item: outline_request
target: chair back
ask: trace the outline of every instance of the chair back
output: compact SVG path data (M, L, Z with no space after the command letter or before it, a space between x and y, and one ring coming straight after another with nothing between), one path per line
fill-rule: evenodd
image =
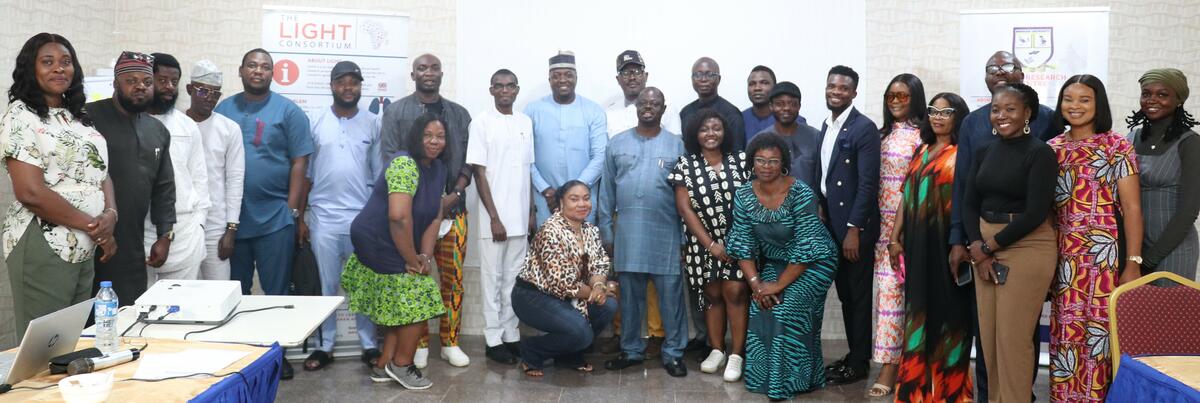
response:
M1111 295L1108 307L1110 339L1114 376L1119 365L1121 355L1200 355L1200 284L1169 272L1155 272L1118 287ZM1171 287L1158 286L1150 283L1163 278L1179 285Z

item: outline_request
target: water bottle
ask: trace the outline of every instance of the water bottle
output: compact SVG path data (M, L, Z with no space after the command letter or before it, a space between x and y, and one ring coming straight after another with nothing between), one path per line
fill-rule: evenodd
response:
M116 325L118 306L118 298L112 287L111 281L102 281L100 290L96 296L94 304L94 311L96 331L95 336L95 347L105 354L109 354L118 350L120 346Z

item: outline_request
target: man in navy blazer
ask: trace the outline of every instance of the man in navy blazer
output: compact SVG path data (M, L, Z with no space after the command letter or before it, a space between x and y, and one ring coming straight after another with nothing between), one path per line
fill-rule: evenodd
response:
M858 74L849 67L838 65L829 71L825 93L828 109L832 112L822 125L821 138L819 184L829 229L842 247L835 284L842 308L849 349L847 356L826 367L828 379L834 384L852 383L866 378L869 371L869 361L872 345L872 316L873 246L879 235L878 197L881 136L875 123L852 106L859 80Z

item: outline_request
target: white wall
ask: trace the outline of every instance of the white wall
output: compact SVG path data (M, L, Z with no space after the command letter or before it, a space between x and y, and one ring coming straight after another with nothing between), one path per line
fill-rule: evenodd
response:
M827 70L838 63L853 67L866 77L865 0L819 1L792 1L774 0L750 2L714 1L649 1L617 0L598 2L531 0L519 4L481 0L458 0L457 47L457 100L474 113L493 104L487 89L489 76L498 68L508 68L518 74L522 88L517 107L548 94L548 59L562 49L576 52L579 76L577 93L598 103L621 96L615 78L615 57L625 49L639 50L646 62L650 85L663 89L667 103L677 110L697 98L690 83L690 69L697 57L712 56L720 64L722 73L721 95L741 108L750 107L746 94L746 79L751 68L761 63L774 69L779 79L796 82L803 94L802 114L817 125L825 112L823 89Z

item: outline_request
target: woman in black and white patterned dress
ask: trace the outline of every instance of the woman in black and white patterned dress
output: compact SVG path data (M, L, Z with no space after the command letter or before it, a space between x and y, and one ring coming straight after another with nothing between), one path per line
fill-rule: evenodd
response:
M695 119L686 123L683 139L687 152L679 161L668 178L675 188L677 208L684 222L687 235L684 257L689 286L695 291L698 306L704 311L709 344L714 348L701 366L701 372L713 373L725 363L728 353L728 360L723 379L731 382L740 380L747 326L748 306L748 288L741 273L725 250L725 236L732 222L733 193L747 178L744 153L734 150L732 136L728 136L727 124L715 110L707 109L699 112ZM732 331L732 346L727 350L724 341L727 319Z

